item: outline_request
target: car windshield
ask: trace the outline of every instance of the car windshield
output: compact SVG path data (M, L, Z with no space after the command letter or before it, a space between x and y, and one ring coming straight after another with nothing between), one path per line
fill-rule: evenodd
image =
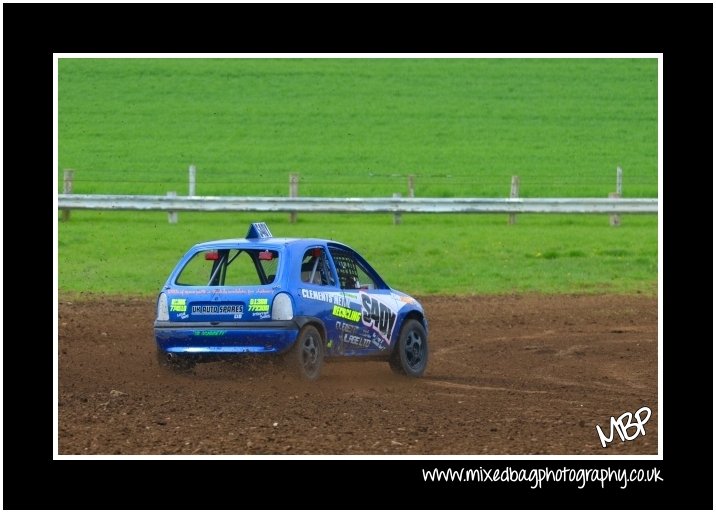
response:
M229 248L218 248L220 249L202 250L194 254L181 270L176 279L175 284L183 286L245 286L270 284L274 281L279 262L279 251L256 248L247 249Z

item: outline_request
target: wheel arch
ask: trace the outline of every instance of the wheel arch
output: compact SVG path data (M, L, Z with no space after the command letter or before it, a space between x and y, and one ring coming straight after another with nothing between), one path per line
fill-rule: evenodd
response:
M319 319L320 318L305 316L294 317L294 320L300 329L303 329L306 325L310 325L315 327L318 331L321 336L323 345L325 346L327 342L327 333L324 322Z
M399 327L398 334L403 326L408 320L413 319L417 320L422 325L426 332L428 331L427 322L425 318L424 313L418 310L412 310L408 312L403 318L401 323Z

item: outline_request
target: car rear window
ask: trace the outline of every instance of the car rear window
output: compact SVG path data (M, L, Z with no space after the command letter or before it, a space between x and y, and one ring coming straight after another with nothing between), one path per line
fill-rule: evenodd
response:
M258 248L254 249L219 248L220 249L204 250L196 252L182 269L175 280L175 285L188 286L246 286L270 284L274 281L280 258L279 251Z

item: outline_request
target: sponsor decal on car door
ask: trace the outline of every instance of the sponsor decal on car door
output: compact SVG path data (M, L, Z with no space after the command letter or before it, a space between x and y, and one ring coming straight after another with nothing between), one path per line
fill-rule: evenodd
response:
M382 293L374 293L360 292L362 311L361 320L363 325L377 333L386 345L390 345L397 318L397 312L395 302L390 294Z
M334 309L333 314L336 319L335 328L339 333L336 353L345 355L377 353L387 350L390 346L396 323L397 315L396 304L389 293L381 291L345 291L346 298L350 303L349 307Z

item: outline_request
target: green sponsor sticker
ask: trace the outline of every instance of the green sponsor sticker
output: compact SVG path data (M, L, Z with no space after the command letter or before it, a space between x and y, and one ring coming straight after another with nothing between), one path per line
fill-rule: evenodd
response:
M186 298L182 298L180 299L172 299L170 305L170 311L175 312L186 312L187 307L186 302Z
M349 321L356 322L361 319L361 312L353 310L336 305L334 305L332 312L334 316L349 320Z
M249 312L268 312L269 308L268 299L266 298L252 298L249 302L249 309L248 307Z

